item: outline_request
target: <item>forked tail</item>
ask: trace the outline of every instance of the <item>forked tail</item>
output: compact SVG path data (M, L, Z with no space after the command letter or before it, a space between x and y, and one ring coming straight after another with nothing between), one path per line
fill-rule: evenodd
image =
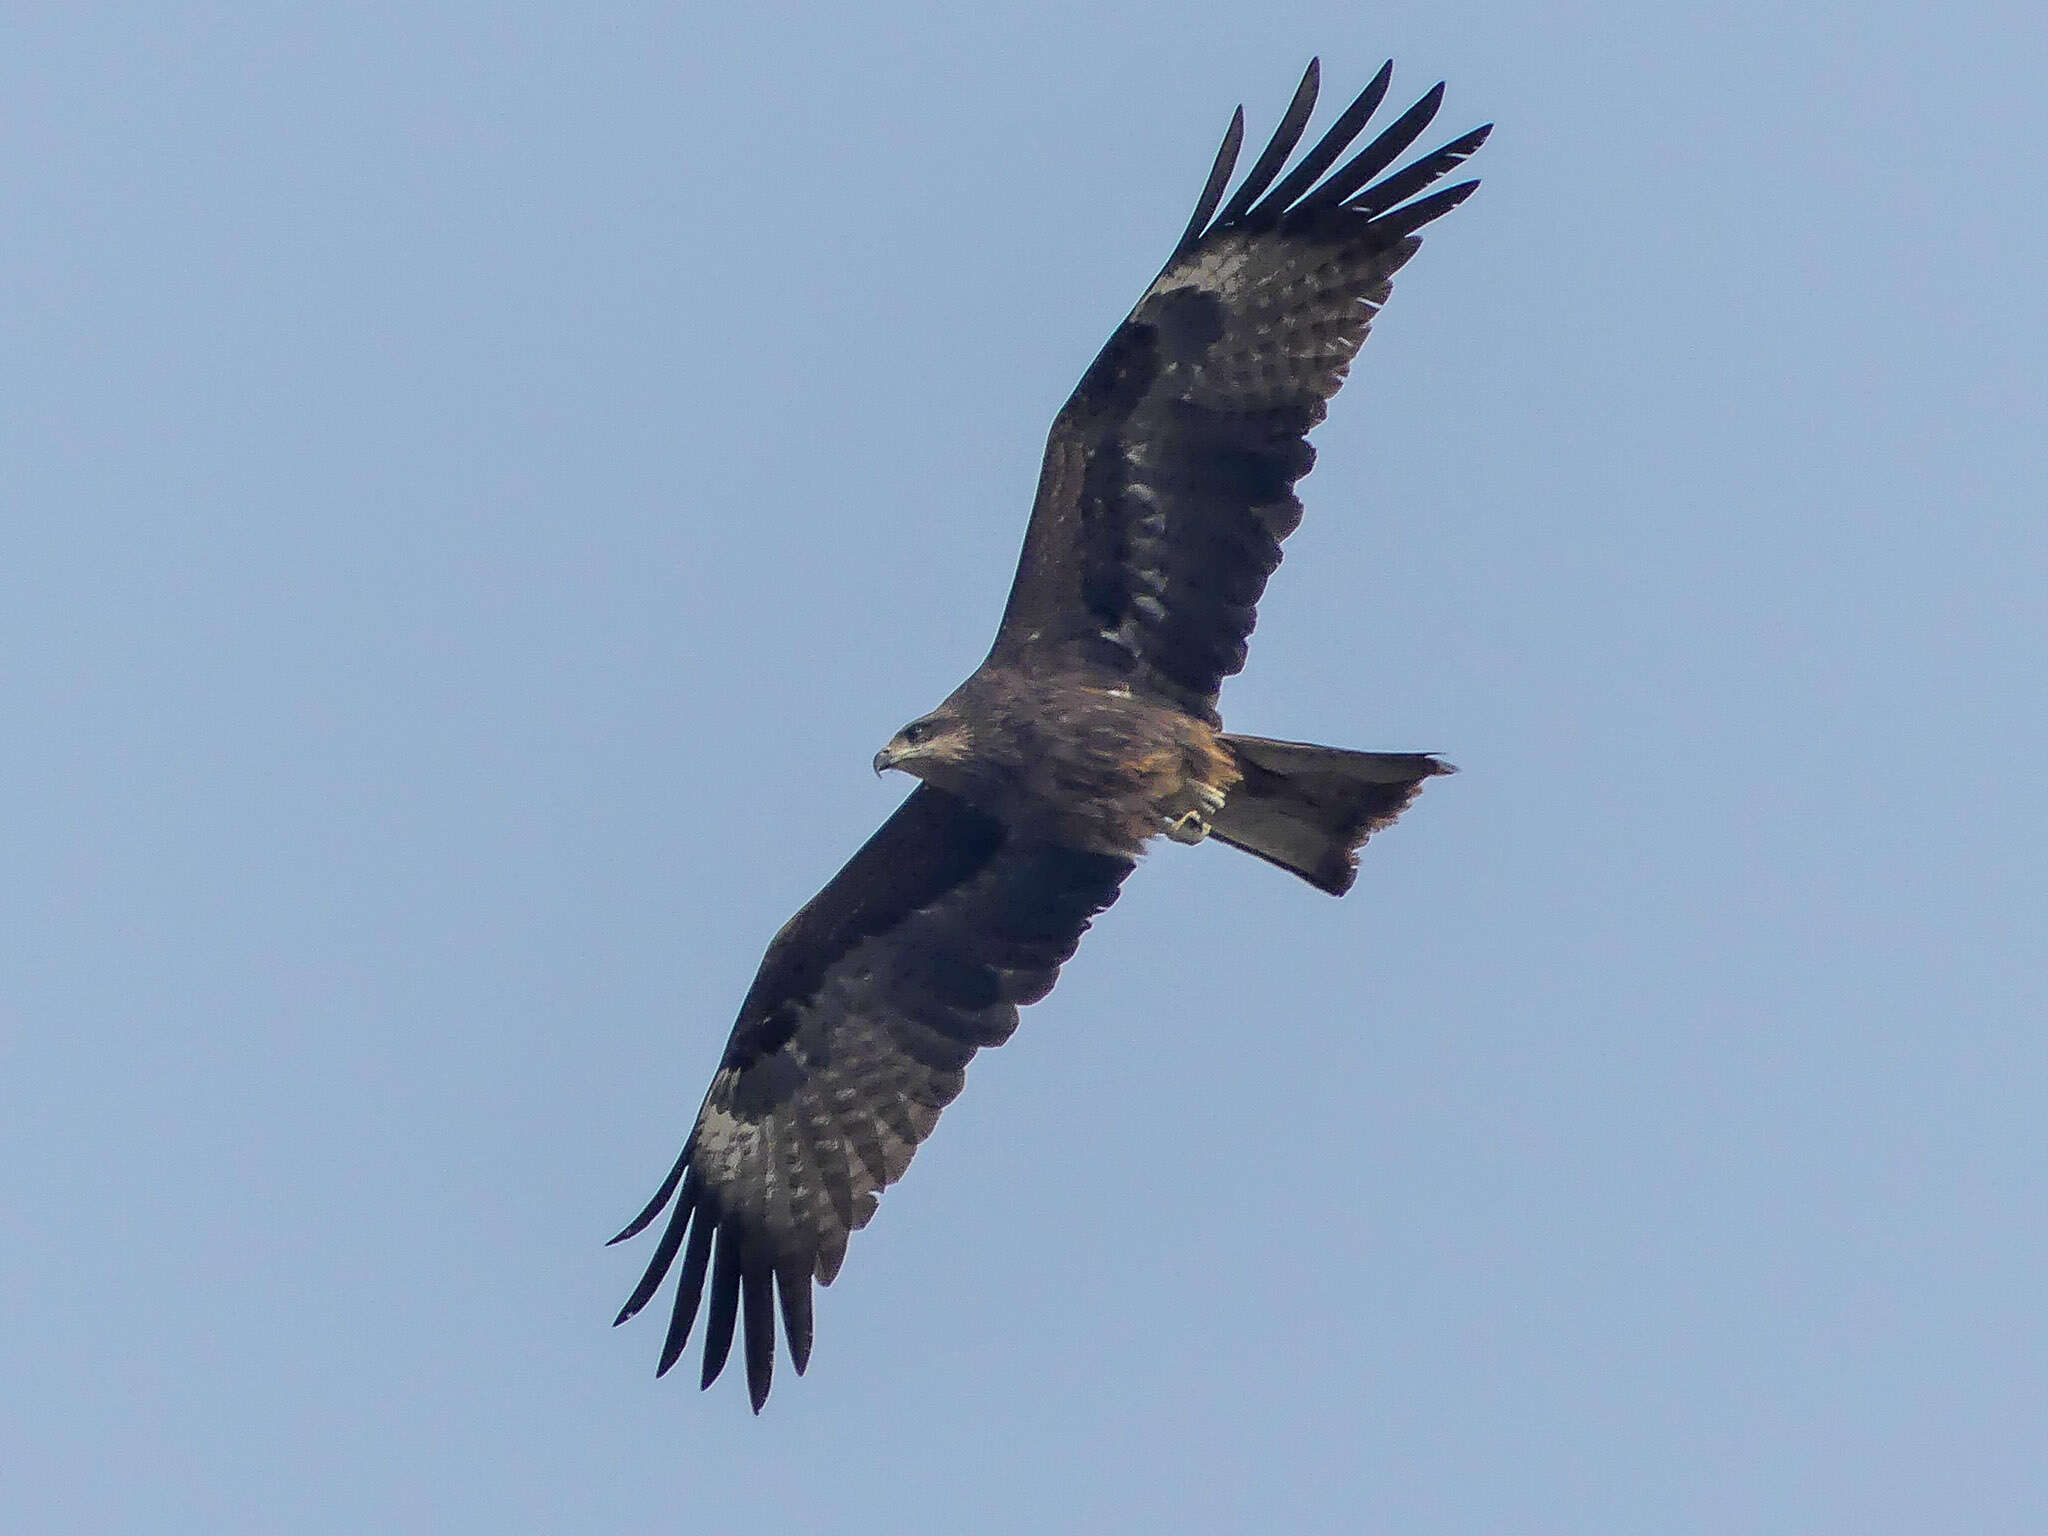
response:
M1415 797L1427 778L1456 770L1431 754L1375 753L1225 734L1219 737L1243 775L1211 822L1211 835L1293 873L1332 895L1343 895L1356 879L1357 850L1372 833L1392 823Z

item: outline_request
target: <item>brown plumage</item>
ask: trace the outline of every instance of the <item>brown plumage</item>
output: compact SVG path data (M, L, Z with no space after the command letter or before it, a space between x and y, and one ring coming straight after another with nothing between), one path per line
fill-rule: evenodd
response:
M1475 181L1418 196L1484 142L1482 127L1378 180L1435 115L1441 85L1339 166L1388 88L1389 64L1283 177L1314 106L1319 72L1312 62L1272 141L1226 205L1223 200L1243 134L1237 113L1186 232L1163 270L1103 349L1055 420L1016 578L989 657L937 710L901 730L874 760L922 779L897 812L770 944L680 1159L622 1240L671 1212L653 1257L618 1321L636 1314L682 1258L660 1372L678 1358L709 1288L702 1383L716 1379L740 1328L756 1412L773 1377L776 1298L795 1369L804 1370L812 1342L812 1281L830 1283L847 1247L960 1088L975 1050L1007 1040L1022 1006L1040 998L1154 836L1192 843L1212 834L1338 895L1354 881L1357 848L1448 766L1426 754L1367 753L1224 734L1217 700L1223 679L1241 669L1258 602L1303 509L1292 488L1315 459L1305 435L1321 421L1421 228L1469 196Z

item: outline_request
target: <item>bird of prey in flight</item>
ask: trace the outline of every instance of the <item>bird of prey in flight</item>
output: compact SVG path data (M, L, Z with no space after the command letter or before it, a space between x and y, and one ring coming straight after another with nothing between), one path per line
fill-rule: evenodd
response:
M848 1246L958 1092L975 1051L1005 1042L1156 835L1189 844L1213 836L1340 896L1355 880L1357 849L1449 766L1431 755L1361 752L1224 733L1217 705L1222 681L1242 668L1259 598L1303 512L1293 488L1315 459L1305 435L1322 421L1420 229L1462 203L1477 182L1426 190L1482 145L1482 126L1386 175L1438 112L1441 83L1356 152L1350 151L1389 88L1389 63L1290 168L1315 104L1320 70L1312 61L1269 144L1225 201L1244 131L1235 113L1192 217L1161 272L1096 357L1053 422L1017 573L988 657L940 706L896 732L873 761L920 780L895 813L770 943L679 1159L620 1242L669 1213L652 1258L617 1321L639 1313L682 1258L659 1372L679 1358L707 1293L702 1384L720 1375L739 1325L754 1411L768 1395L776 1352L776 1300L793 1367L803 1372L813 1343L812 1282L831 1284Z

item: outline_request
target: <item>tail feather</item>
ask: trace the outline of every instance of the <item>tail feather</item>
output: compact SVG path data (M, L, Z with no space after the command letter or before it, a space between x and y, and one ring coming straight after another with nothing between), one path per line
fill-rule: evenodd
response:
M1425 779L1457 771L1432 754L1372 753L1226 734L1219 738L1243 776L1211 823L1211 835L1293 873L1334 896L1348 892L1356 877L1358 849L1373 832L1391 824L1418 794Z

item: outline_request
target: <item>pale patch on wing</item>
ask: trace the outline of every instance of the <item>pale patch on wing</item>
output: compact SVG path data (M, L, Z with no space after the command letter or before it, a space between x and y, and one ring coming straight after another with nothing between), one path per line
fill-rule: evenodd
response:
M712 1183L733 1184L749 1181L764 1165L761 1122L739 1118L724 1107L734 1090L740 1074L731 1068L721 1068L714 1076L694 1138L695 1162Z
M1171 264L1154 282L1143 297L1149 299L1177 288L1192 286L1210 294L1229 295L1240 287L1243 274L1253 255L1252 246L1243 237L1228 236L1220 238L1214 237L1189 255Z

